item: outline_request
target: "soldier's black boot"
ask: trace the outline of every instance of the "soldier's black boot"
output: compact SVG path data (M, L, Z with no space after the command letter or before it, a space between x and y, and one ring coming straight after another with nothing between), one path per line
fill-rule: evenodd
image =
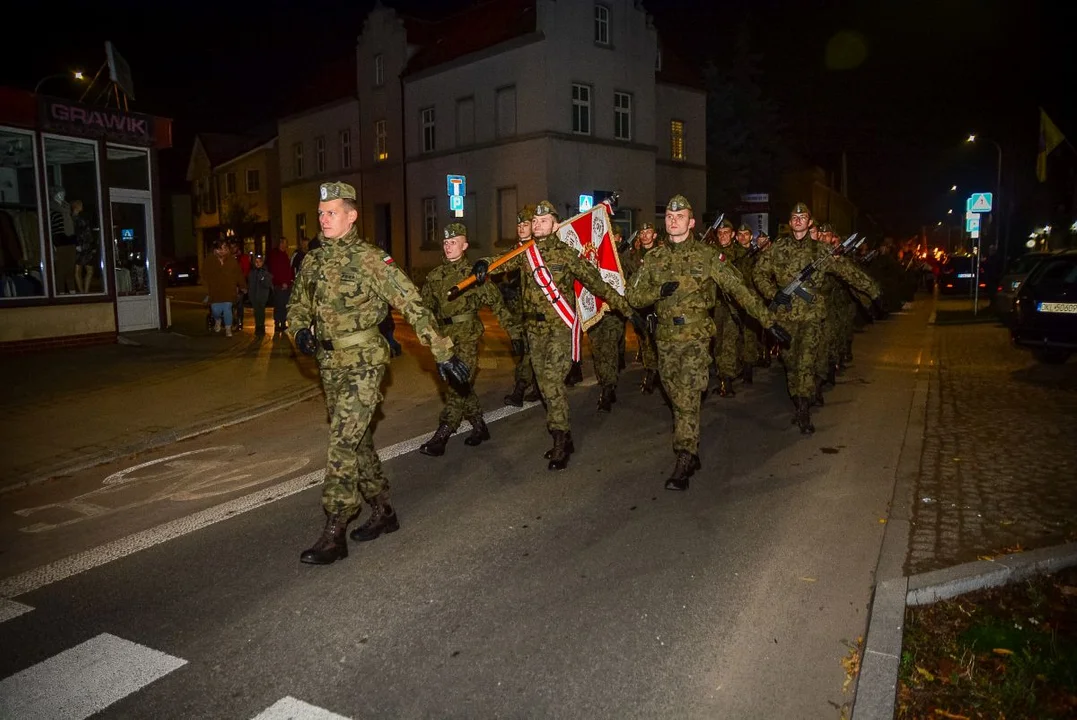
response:
M736 393L733 388L733 380L729 377L719 377L719 385L718 392L719 396L725 398L734 397Z
M698 456L683 450L678 452L674 469L671 475L667 480L665 486L666 490L681 491L686 491L689 487L689 480L693 473L700 468L700 464Z
M641 390L643 394L652 394L655 389L657 377L657 371L648 369L644 371L641 386Z
M469 419L472 429L469 435L464 441L465 445L472 446L477 446L491 437L487 426L482 415L477 416Z
M301 563L326 565L348 556L347 543L345 536L346 528L350 518L343 514L331 514L326 512L327 520L322 533L312 547L302 552L300 558Z
M742 373L742 378L743 382L747 385L753 385L753 366L749 363L745 363Z
M441 423L430 440L421 445L419 449L421 453L430 456L442 456L445 451L447 443L453 432L449 425L445 423Z
M522 380L518 380L515 384L512 392L504 397L504 404L517 407L522 407L524 400L524 393L527 388L527 383Z
M603 385L601 389L601 393L598 402L598 411L610 413L612 409L612 405L616 400L615 387Z
M538 387L537 383L533 383L530 390L525 394L523 399L528 402L538 401L542 399L540 391Z
M582 367L582 363L578 362L573 362L571 367L565 378L564 383L567 386L571 387L583 381Z
M825 405L825 400L822 391L823 385L823 381L818 381L816 384L816 391L814 397L810 401L810 403L817 405L821 407Z
M391 504L388 491L383 491L370 500L371 514L361 525L351 532L350 536L353 541L364 542L375 540L383 534L390 534L400 529L398 516Z
M574 453L574 446L570 430L565 432L566 440L566 449L568 454ZM549 459L553 457L554 447L544 453L544 458ZM550 431L552 437L555 431Z
M572 445L570 436L568 432L554 429L551 433L554 443L553 447L549 452L549 457L548 470L561 470L567 467L568 459L574 449Z
M618 363L618 370L620 371L626 368L625 354L622 350L619 354Z
M806 435L814 433L815 429L811 421L810 412L811 399L806 397L799 397L795 399L797 411L796 414L796 422L799 427L801 433Z

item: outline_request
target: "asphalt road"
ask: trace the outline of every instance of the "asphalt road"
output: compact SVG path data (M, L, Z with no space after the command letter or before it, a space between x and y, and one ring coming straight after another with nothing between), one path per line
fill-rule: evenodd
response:
M542 717L837 718L844 702L842 659L866 628L868 603L923 341L928 308L916 307L857 337L856 360L816 416L817 434L804 439L792 425L781 371L773 367L730 401L713 397L705 403L701 470L687 494L669 493L661 486L673 463L669 415L659 396L638 395L639 368L627 371L612 415L595 414L595 387L571 390L576 452L566 472L550 473L541 454L550 446L539 407L528 408L494 422L491 443L469 449L456 437L440 460L408 451L436 425L437 400L430 386L404 380L390 390L375 442L395 456L386 462L403 531L361 546L352 543L350 557L327 568L300 565L297 555L316 538L322 522L316 483L324 466L325 407L314 401L153 454L1 498L0 639L0 716L122 718ZM497 408L507 383L496 368L483 391L486 408Z

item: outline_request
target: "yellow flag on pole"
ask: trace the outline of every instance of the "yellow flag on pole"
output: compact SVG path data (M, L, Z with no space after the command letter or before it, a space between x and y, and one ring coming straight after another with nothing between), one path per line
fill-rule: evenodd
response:
M1036 172L1038 180L1042 183L1046 181L1046 163L1047 155L1065 140L1065 136L1051 120L1041 107L1040 110L1040 122L1039 139Z

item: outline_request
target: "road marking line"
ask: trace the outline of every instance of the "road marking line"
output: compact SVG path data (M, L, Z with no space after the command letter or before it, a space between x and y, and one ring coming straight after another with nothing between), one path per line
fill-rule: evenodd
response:
M251 720L350 720L348 718L309 704L290 696L285 696Z
M187 661L109 634L102 634L0 681L0 718L39 718L51 720L83 720L184 665Z
M184 535L275 501L283 499L323 482L325 469L321 469L198 512L116 540L8 578L0 580L0 599L14 598ZM384 462L413 451L428 439L428 433L378 450L379 458ZM488 425L541 404L537 401L526 403L521 407L506 406L484 416ZM470 430L470 424L464 422L456 434Z
M33 608L29 606L0 597L0 624L33 610Z

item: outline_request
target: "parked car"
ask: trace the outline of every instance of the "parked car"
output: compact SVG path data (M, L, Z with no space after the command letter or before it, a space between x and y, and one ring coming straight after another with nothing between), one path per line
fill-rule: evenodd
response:
M167 285L171 286L188 284L196 286L199 282L199 275L197 261L193 258L182 260L169 260L164 263L163 268Z
M1077 250L1053 254L1036 265L1018 289L1011 335L1014 343L1031 349L1034 357L1041 362L1063 364L1077 349Z
M975 255L953 255L948 257L941 266L938 281L940 294L962 295L972 296L977 277ZM980 291L986 291L986 285L984 269L981 263L979 271L979 287Z
M1011 261L997 284L996 293L993 304L997 314L1004 319L1009 319L1014 310L1014 302L1017 296L1017 291L1032 270L1038 263L1052 254L1048 252L1029 252Z

